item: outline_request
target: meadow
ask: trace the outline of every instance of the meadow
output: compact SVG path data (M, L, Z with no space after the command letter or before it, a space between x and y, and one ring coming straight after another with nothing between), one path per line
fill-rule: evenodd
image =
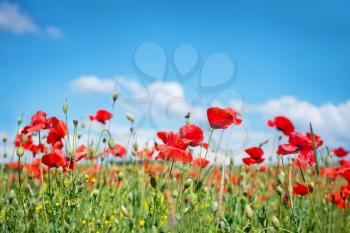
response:
M346 158L349 152L343 148L328 148L320 135L315 134L311 123L309 132L299 132L286 116L278 116L268 121L266 127L274 128L279 136L279 143L273 153L263 151L267 141L243 150L245 157L239 165L230 160L226 165L208 159L208 154L217 154L218 147L211 142L213 136L245 121L234 108L209 107L205 113L210 127L209 135L204 135L203 129L191 123L190 114L186 115L178 131L158 131L157 142L151 145L138 145L133 114L126 115L130 123L130 135L127 145L122 145L115 141L110 129L118 96L116 91L111 98L112 109L100 109L89 117L89 124L99 124L103 128L95 139L81 140L86 124L77 120L69 120L69 106L67 100L63 105L64 120L40 111L34 112L30 122L24 122L22 118L18 119L18 130L15 138L2 137L3 146L12 145L14 149L4 151L2 155L6 163L1 164L0 179L0 232L7 232L259 232L349 232L350 163ZM118 164L111 158L119 157ZM272 156L274 162L267 161ZM67 128L74 128L71 133Z

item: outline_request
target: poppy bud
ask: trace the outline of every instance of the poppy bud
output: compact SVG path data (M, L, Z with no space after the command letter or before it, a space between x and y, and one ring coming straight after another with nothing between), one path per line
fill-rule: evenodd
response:
M115 102L118 98L119 94L117 90L115 90L112 95L113 102Z
M115 144L115 142L112 136L110 136L108 140L108 147L110 148L114 148Z
M91 194L91 197L96 198L99 194L99 190L98 189L94 189Z
M8 200L9 198L9 202L12 202L16 197L16 193L12 188L9 193Z
M23 118L21 117L19 117L17 122L19 126L20 125L21 125L23 121Z
M73 157L74 153L72 149L68 149L68 155L69 157Z
M124 216L124 217L128 217L128 212L125 206L123 204L121 207L121 211Z
M133 114L129 113L127 113L127 116L126 116L128 120L132 123L134 122L135 118Z
M185 116L186 121L186 125L189 125L190 123L190 118L191 114L189 111Z
M24 153L24 150L22 146L21 146L17 148L16 152L18 157L22 157Z
M82 129L86 128L86 124L85 121L82 121L81 126Z
M179 194L178 193L175 189L172 194L174 198L178 197Z
M131 192L130 191L127 195L127 199L131 202L133 199L133 193Z
M73 121L74 126L78 126L78 121L79 120L75 119Z
M193 181L191 178L189 178L185 181L184 185L184 189L187 189L192 185Z
M28 137L25 135L23 135L21 139L21 141L23 144L27 142L28 141Z
M5 134L2 138L3 143L6 143L8 138Z
M285 180L285 176L284 172L279 172L277 178L278 182L280 183L278 184L283 184Z
M213 212L216 212L218 208L218 203L215 201L211 203L211 208Z
M279 184L276 189L276 192L281 196L283 193L283 189Z
M68 106L67 97L63 105L63 112L66 114L68 111Z
M314 188L315 187L315 183L314 182L310 182L311 187Z
M190 196L190 201L193 206L195 206L198 201L197 195L195 193L191 193Z
M119 172L118 177L119 180L122 180L124 177L124 173L123 172Z
M229 164L231 165L229 166L234 166L235 164L235 162L233 158L230 158Z
M245 211L247 216L249 220L252 220L254 216L253 214L253 210L251 209L250 205L248 205L245 207Z
M184 214L188 213L190 209L187 207L183 209L183 214Z
M157 182L153 176L152 174L150 178L150 183L153 188L156 189L157 187Z
M272 220L271 218L272 222L272 225L277 229L278 229L280 224L279 220L276 216L272 216Z
M133 148L136 152L138 149L138 143L136 141L133 145Z

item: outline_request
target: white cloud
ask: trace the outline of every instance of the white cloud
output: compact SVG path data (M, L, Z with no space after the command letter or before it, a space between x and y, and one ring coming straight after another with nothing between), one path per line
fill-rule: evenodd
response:
M115 88L114 86L116 82L112 79L102 79L96 76L92 75L82 75L77 79L70 83L72 89L76 91L89 92L108 93L112 93Z
M1 2L3 3L0 3L0 29L12 32L16 34L34 33L39 32L39 29L37 25L27 16L22 12L21 11L17 5L5 2Z
M265 120L266 120L277 115L284 115L290 118L296 125L298 130L307 131L309 130L309 122L311 122L315 131L326 139L326 143L332 146L345 145L349 145L350 137L350 100L343 103L337 104L328 103L318 106L306 101L299 100L292 96L284 96L277 99L273 99L261 104L253 105L248 105L247 109L248 113L261 113Z
M114 78L103 79L94 75L84 75L71 82L71 88L76 91L96 93L108 93L110 94L117 88L120 94L119 102L130 111L139 115L146 116L156 128L161 128L165 125L174 125L174 123L182 124L184 121L184 115L188 112L192 113L191 117L194 122L199 122L203 120L204 109L198 106L195 106L188 101L185 95L185 92L181 84L174 82L156 81L148 85L144 85L126 76L117 76Z
M63 39L64 37L64 35L62 31L58 28L54 26L49 26L48 28L47 26L45 30L48 36L53 39Z
M39 26L27 15L23 12L17 4L10 3L6 2L0 2L0 30L4 31L11 32L17 35L21 35L29 33L30 34L39 34L43 33L43 34L48 36L53 39L60 39L64 38L63 32L58 28L54 26L49 26L43 29Z

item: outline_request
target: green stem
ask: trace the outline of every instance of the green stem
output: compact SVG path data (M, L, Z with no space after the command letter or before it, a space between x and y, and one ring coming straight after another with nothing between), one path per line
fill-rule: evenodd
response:
M314 206L314 202L311 196L309 195L308 196L308 197L311 203L312 208L317 224L318 227L321 233L323 233L323 230L320 224L319 219L318 217ZM299 169L301 173L303 181L305 184L307 188L309 194L310 194L311 193L307 184L307 182L303 172L301 168L301 166L299 161L298 159L298 163Z
M20 198L20 202L24 213L24 217L23 221L25 226L26 232L28 232L27 225L26 220L27 222L27 216L24 204L23 197L22 189L21 176L21 169L20 164L21 166L20 161L21 157L18 157L18 176L19 184Z

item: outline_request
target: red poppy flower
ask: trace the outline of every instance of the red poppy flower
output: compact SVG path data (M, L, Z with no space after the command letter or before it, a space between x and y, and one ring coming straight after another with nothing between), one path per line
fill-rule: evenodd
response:
M343 159L339 161L340 165L343 167L350 167L350 162L344 159Z
M67 135L67 127L66 123L62 120L58 120L56 117L52 117L48 119L51 125L47 138L47 142L50 144L54 144L59 141Z
M338 170L337 174L338 174L347 180L347 181L350 186L350 167L344 167L346 168L342 168Z
M289 143L287 144L283 144L279 145L277 152L280 155L287 155L292 154L299 153L296 161L298 161L303 165L307 164L311 165L311 166L315 164L315 159L313 151L312 134L308 133L304 135L298 132L291 132L289 136ZM318 136L314 134L314 140L316 149L323 144L323 140Z
M186 125L182 127L181 127L179 131L179 134L181 138L185 141L189 141L186 143L194 147L199 145L203 140L204 136L203 135L203 131L198 126L194 125Z
M158 146L159 153L157 157L155 158L158 159L167 160L180 162L189 163L193 161L193 158L191 153L185 150L163 144Z
M32 145L30 148L31 153L32 151L33 157L35 157L37 153L44 153L45 149L43 144L41 143L37 145L33 144Z
M52 153L46 154L42 157L42 163L46 165L49 169L53 167L59 168L57 167L62 167L64 168L68 166L67 161L61 150L57 149L55 149Z
M245 151L251 158L255 159L259 159L263 156L264 152L262 149L263 148L257 147L252 147L245 150Z
M38 132L39 131L47 128L48 124L46 117L46 113L42 111L38 111L37 113L32 116L31 121L31 125L29 125L23 128L21 132L25 134L30 133Z
M332 192L325 195L326 200L327 199L334 204L335 204L341 209L347 207L348 203L344 197L342 196L341 192L337 191L332 191Z
M268 171L269 167L268 169L268 166L264 165L261 165L259 169L259 171L264 172Z
M187 142L189 142L183 140L178 133L172 132L161 131L157 133L158 138L160 138L163 142L165 144L179 149L186 150L188 146Z
M264 160L263 156L264 152L261 147L252 147L245 150L245 151L249 156L250 157L243 158L242 161L249 166L262 163Z
M75 154L74 159L74 160L78 162L79 161L87 156L90 150L89 148L84 145L82 145L78 147Z
M312 146L312 142L307 136L302 134L303 133L296 132L292 132L289 136L289 143L293 145L298 147L300 149L313 149Z
M202 143L202 147L207 150L209 147L208 143Z
M293 187L293 195L299 195L304 196L310 194L308 193L312 193L313 190L311 185L307 185L297 182Z
M192 165L195 167L200 168L198 167L204 168L208 166L209 164L209 160L208 160L204 158L197 158L193 160Z
M245 164L249 166L253 166L253 165L262 163L264 160L264 158L257 160L250 157L245 157L247 158L243 158L242 160Z
M18 170L19 167L21 171L22 170L24 165L22 163L18 164L18 162L13 162L9 163L5 163L5 167L10 169L17 170Z
M21 146L26 150L30 150L32 146L33 142L32 141L32 137L31 135L27 135L20 133L22 134L18 134L16 138L14 143L16 147L20 147Z
M332 154L336 155L338 157L344 157L348 155L349 151L345 150L343 147L339 147L339 148L332 150Z
M158 156L155 158L158 159L169 160L174 161L185 162L187 163L192 162L193 158L191 154L187 151L186 150L188 146L187 141L186 142L182 139L178 133L161 131L157 133L157 135L164 143L165 144L157 145L156 148L159 152Z
M143 150L137 151L135 153L136 156L140 158L146 158L151 159L153 158L154 150L154 149L149 150L148 148L144 148Z
M300 149L296 146L292 144L288 144L288 143L286 144L282 144L278 146L277 154L282 155L287 155L297 153L299 150Z
M288 136L290 133L294 132L295 129L293 123L287 118L283 116L278 116L268 121L268 126L272 127L276 127L278 129L276 130L282 131L284 135Z
M90 120L93 121L95 120L103 124L107 123L105 122L111 119L113 115L109 111L101 109L96 112L95 116L91 115L89 117Z
M126 150L122 145L116 144L113 148L109 148L107 149L109 153L114 155L118 157L122 157L126 154Z
M297 159L298 159L300 163L305 164L309 164L311 166L315 165L315 159L314 152L311 150L303 150L298 153Z
M238 118L238 114L237 111L232 108L226 108L212 107L207 110L207 117L211 128L216 129L225 129L229 127L233 123L237 125L241 124L242 120Z
M31 164L26 165L26 169L28 173L34 177L34 178L39 179L41 178L40 164L40 160L39 158L35 158L32 162Z

